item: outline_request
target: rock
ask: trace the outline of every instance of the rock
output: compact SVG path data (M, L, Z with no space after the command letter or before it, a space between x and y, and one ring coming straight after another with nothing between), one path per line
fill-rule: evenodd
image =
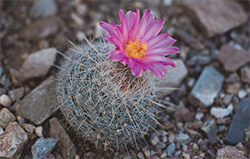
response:
M229 72L233 72L237 71L240 67L244 65L248 62L250 61L250 59L249 52L245 50L241 49L237 49L232 46L228 44L224 44L220 49L220 51L217 57L218 57L219 61L223 64L224 69Z
M7 92L5 88L0 88L0 96L4 94L7 94Z
M217 118L223 118L231 114L232 114L233 110L233 106L231 103L227 108L213 107L212 108L210 111L210 113L211 115L216 117Z
M159 152L163 151L161 150L164 149L166 146L166 144L160 141L159 141L156 146L157 151Z
M55 77L51 76L48 78L42 83L33 90L23 99L17 104L16 109L17 114L18 114L38 125L42 124L47 118L57 110L59 105L57 102L56 95L55 97L56 91L54 88L55 84L54 78Z
M13 122L17 119L16 118L7 108L3 108L2 110L1 108L0 115L0 126L3 126L1 127L5 128L10 124L8 123Z
M238 95L239 91L241 87L241 83L240 82L236 82L232 84L227 84L226 92L229 93L236 95Z
M0 135L4 133L4 131L2 127L0 125Z
M168 135L169 143L173 143L175 139L175 136L171 131Z
M9 97L6 95L4 94L0 96L0 104L6 107L9 107L11 105L11 101Z
M204 140L200 139L198 140L198 144L199 146L201 151L206 151L207 149L207 142Z
M138 159L145 159L145 158L142 152L140 152L136 155L140 158Z
M221 119L222 118L218 118L216 122L217 124L226 125L230 123L231 122L231 118L229 117L228 117Z
M172 6L173 0L163 0L163 5L166 6Z
M233 95L231 94L226 94L224 98L223 97L223 101L222 101L224 105L228 105L231 101L233 97Z
M26 132L27 133L29 138L31 138L31 137L33 133L36 129L37 128L33 125L25 123L25 124L22 125L22 127Z
M218 150L216 155L216 159L220 159L224 158L231 159L246 159L245 155L244 157L244 152L239 150L235 147L231 146L227 146Z
M226 136L225 140L230 144L234 145L240 142L243 142L245 138L245 129L249 127L250 123L250 115L249 117L250 109L250 99L246 98L243 98L239 104L238 109L235 115L234 115L232 120L230 124L229 130Z
M189 60L188 58L187 64L188 66L201 65L206 65L210 63L211 61L211 57L208 55L195 55L197 56L192 56Z
M175 159L180 159L177 157L181 155L181 150L180 150L176 152L175 155L176 158L172 158Z
M61 151L62 157L65 158L70 159L74 158L74 157L76 153L76 149L73 143L67 133L60 124L56 118L53 118L49 120L50 126L50 137L57 138L59 139L57 146Z
M250 138L250 127L247 128L249 129L245 129L245 141L248 141Z
M188 72L188 71L183 61L179 59L175 60L174 59L174 63L178 66L177 67L173 69L172 67L168 67L168 72L163 81L161 82L159 87L178 87L182 81L186 76Z
M22 87L9 91L9 93L8 94L12 102L15 102L20 100L24 95L25 89Z
M240 89L238 93L238 97L241 99L245 97L247 94L247 93L244 89Z
M151 137L150 142L151 140L152 145L156 145L159 141L159 138L157 133L153 132L152 134L151 132Z
M48 48L39 51L28 56L26 60L24 62L17 75L18 79L23 82L30 79L37 78L42 78L46 76L49 70L53 64L56 58L57 50L54 48Z
M248 66L246 66L242 68L241 71L241 80L246 83L250 84L250 67Z
M200 138L203 136L198 132L196 131L191 129L185 128L185 132L193 139L196 138Z
M33 5L31 9L31 16L37 17L40 16L44 17L47 16L51 15L56 14L56 13L58 10L56 3L55 4L54 0L50 0L42 1L36 0Z
M31 150L32 155L33 159L46 159L48 155L49 155L56 145L58 141L58 139L56 138L50 138L46 139L43 137L39 138L35 143L35 144L32 145Z
M143 153L145 154L146 158L150 158L151 156L150 150L147 149L149 148L143 148Z
M8 159L15 158L19 158L27 141L28 141L28 136L25 132L16 122L13 122L9 124L4 133L0 135L0 158Z
M163 152L160 157L161 158L166 158L167 157L167 153L165 152Z
M80 4L76 6L76 10L78 14L83 16L87 14L88 12L88 5L84 4Z
M152 155L150 159L159 159L161 158L155 155L153 155L153 157Z
M168 156L173 156L175 152L176 148L175 147L175 143L170 144L167 148L167 152Z
M208 139L212 145L217 143L219 140L218 136L217 135L217 128L216 124L215 119L209 119L211 120L207 120L201 128L201 130L202 130L208 135Z
M65 26L64 22L58 17L56 16L48 16L46 17L36 21L28 26L27 26L20 31L19 36L24 39L27 40L37 40L49 37L50 36L55 35L59 29L60 30L63 26Z
M204 113L197 113L195 116L196 121L197 120L201 120L204 116Z
M182 151L182 155L184 159L190 159L190 154L183 152Z
M248 16L247 15L244 11L242 7L237 3L232 1L228 2L222 1L205 1L189 0L187 1L180 1L183 7L184 6L186 10L187 8L186 12L190 14L194 21L199 23L201 28L205 31L206 36L211 37L217 34L222 34L230 30L231 29L241 25L246 21ZM230 14L233 13L235 14Z
M234 73L232 73L226 78L225 83L233 83L241 81L240 80L240 78L236 72Z
M192 140L187 134L179 133L181 134L177 134L175 137L175 141L178 143L182 143L186 145L188 145Z
M174 113L174 117L177 122L183 121L181 122L191 121L192 119L193 117L194 119L194 113L190 111L186 108L185 107L178 110Z
M38 126L38 128L37 126L35 132L38 137L43 137L43 127L42 126Z
M224 76L211 66L208 66L207 68L206 66L199 78L191 92L188 97L189 102L196 106L200 106L207 107L214 103L214 98L217 97L218 94L221 89L224 80Z
M85 23L83 19L76 14L72 12L70 15L70 17L76 26L81 27L83 27Z

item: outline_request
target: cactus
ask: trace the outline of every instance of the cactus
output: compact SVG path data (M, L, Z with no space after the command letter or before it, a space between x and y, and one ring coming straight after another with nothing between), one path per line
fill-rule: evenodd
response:
M110 59L108 53L115 47L109 43L98 41L92 44L88 41L88 45L84 45L80 47L73 45L73 49L71 49L72 57L67 57L62 54L67 59L58 75L57 81L58 97L60 104L61 102L60 108L67 121L79 135L95 144L97 148L104 148L106 151L108 147L116 151L122 151L126 150L128 144L138 147L138 141L146 141L144 137L150 128L153 128L152 123L158 123L157 118L153 111L157 110L155 105L164 106L153 101L158 90L159 78L155 76L150 72L143 72L142 76L133 76L130 69L119 62L115 62Z

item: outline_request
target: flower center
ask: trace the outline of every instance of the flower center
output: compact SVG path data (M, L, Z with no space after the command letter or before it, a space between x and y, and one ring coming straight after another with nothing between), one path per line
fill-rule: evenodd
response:
M137 38L135 41L129 41L127 45L125 46L125 50L129 57L130 58L134 58L143 59L143 58L146 53L147 49L147 45L144 43L141 44L138 40Z

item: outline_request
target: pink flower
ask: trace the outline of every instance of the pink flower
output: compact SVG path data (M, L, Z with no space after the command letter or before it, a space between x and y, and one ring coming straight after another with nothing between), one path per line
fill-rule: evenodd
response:
M135 13L130 11L125 14L121 9L119 12L119 16L121 21L121 25L117 25L112 22L109 24L104 22L100 22L100 26L112 35L105 35L105 39L116 46L116 49L110 52L110 58L116 61L121 61L125 67L126 64L130 68L133 75L137 76L141 76L143 71L150 70L154 74L162 79L167 72L166 66L169 65L176 67L175 63L171 59L164 57L167 55L181 52L178 48L174 46L169 46L177 41L171 37L167 33L159 34L164 24L164 20L155 20L150 10L146 10L140 22L140 13L138 8Z

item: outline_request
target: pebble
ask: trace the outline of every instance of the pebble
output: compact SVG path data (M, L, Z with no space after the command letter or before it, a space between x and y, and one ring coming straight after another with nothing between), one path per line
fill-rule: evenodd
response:
M56 145L58 141L58 139L56 138L50 138L44 139L46 138L42 137L38 139L35 143L36 144L33 144L31 148L32 158L35 159L44 159L42 158L46 159L48 155L49 155Z
M227 108L213 107L212 108L210 111L210 114L215 117L218 118L223 118L231 114L232 114L234 108L232 104L230 104Z
M159 138L157 133L153 132L152 134L151 132L151 137L150 142L151 140L152 145L156 145L159 141Z
M217 57L218 57L219 61L223 64L224 69L229 72L233 72L237 71L240 67L244 65L248 62L250 62L250 59L249 52L245 50L241 49L237 49L232 46L228 44L224 44L220 49L220 51Z
M241 83L240 82L236 82L232 84L227 84L226 92L229 93L236 95L238 95L239 91L241 87Z
M166 6L172 6L173 2L173 0L163 0L163 5Z
M77 13L82 16L86 15L88 12L88 5L82 3L82 4L77 5L76 8Z
M30 15L34 17L38 17L39 16L43 17L56 14L58 10L58 8L54 0L47 0L43 1L34 1L34 3L31 9L31 11Z
M0 135L0 158L9 158L7 159L14 158L20 158L20 156L24 148L24 147L28 140L28 136L24 130L15 122L11 122L5 130L5 132L4 133Z
M143 153L145 154L146 158L150 158L151 156L150 150L146 149L148 148L143 148Z
M164 149L166 146L166 144L164 142L159 141L156 146L157 151L161 152L163 148Z
M208 149L207 144L207 142L205 140L199 139L198 142L197 142L201 151L206 151Z
M75 13L71 13L70 16L70 17L73 21L75 25L79 27L83 27L85 23L83 19Z
M25 131L30 139L31 137L33 134L33 133L36 129L36 127L34 125L25 123L22 125L22 127Z
M173 143L175 139L175 135L171 132L169 132L168 137L169 142L172 143Z
M4 131L2 127L0 125L0 135L4 133Z
M36 126L35 132L38 137L43 137L43 127L42 126L38 126L37 128Z
M215 119L212 118L212 119L206 121L202 127L201 126L201 130L202 130L208 135L208 139L209 141L212 145L217 143L219 140L219 139L217 135L217 128L216 124Z
M208 55L195 55L197 56L192 56L191 58L187 60L187 65L189 66L202 65L206 65L210 63L211 61L211 57Z
M4 95L2 94L7 94L7 92L5 88L0 88L0 96Z
M141 159L145 159L145 158L142 152L139 152L137 156Z
M197 120L201 120L204 116L204 113L197 113L195 116L196 121Z
M181 150L179 150L175 153L175 157L176 155L177 157L181 155Z
M168 67L168 72L166 76L165 76L163 80L160 84L159 87L178 87L181 83L183 79L187 76L188 72L187 68L185 64L181 59L176 59L178 60L173 60L174 62L177 66L178 67L174 68L168 66L167 69Z
M11 101L9 97L10 96L8 96L4 94L0 96L0 104L6 107L9 107L11 105Z
M175 121L180 122L182 122L191 121L194 116L194 113L190 111L188 110L190 109L188 109L184 107L185 108L180 108L179 110L175 111L174 115Z
M228 125L231 121L231 118L229 117L228 117L221 119L222 118L218 118L216 122L218 124L224 125Z
M82 42L83 41L85 36L87 36L83 33L85 32L79 31L76 33L76 37L79 42Z
M250 84L250 66L246 66L242 68L241 69L241 80L246 83Z
M245 97L247 94L247 93L244 89L240 89L238 93L238 97L241 99Z
M245 138L245 129L249 127L250 123L250 118L249 114L250 110L250 99L246 98L243 99L242 98L239 104L238 109L236 113L233 117L229 127L229 129L226 136L225 140L230 144L236 144L240 142L243 142Z
M163 152L160 157L160 158L164 158L167 157L167 153L165 152Z
M250 138L250 127L247 127L249 128L245 130L245 141L248 141Z
M184 159L190 159L190 154L183 152L182 151L182 155Z
M175 143L170 144L167 148L167 155L169 156L173 156L176 150L175 145Z
M25 89L22 87L12 90L11 89L8 93L8 95L13 103L14 102L15 102L20 100L24 95Z
M75 156L76 152L76 148L70 138L67 133L60 124L57 118L53 118L49 120L50 128L50 137L57 138L59 139L57 146L61 151L62 157L65 158L73 158Z
M10 123L15 121L16 119L16 118L7 108L3 108L2 110L1 108L0 115L0 126L4 128L5 129L9 124Z
M28 56L24 62L17 75L18 79L23 82L34 78L44 78L47 74L53 64L56 59L57 50L54 48L48 48L39 51Z
M191 92L188 97L189 102L196 106L208 107L214 103L214 99L216 98L222 87L224 80L224 76L220 73L214 68L212 66L208 66L207 68L206 66L199 78Z
M54 89L55 83L54 78L55 77L51 76L48 78L42 83L34 89L19 102L16 107L16 113L21 116L31 121L35 124L38 125L42 124L45 120L57 110L59 105L56 98L55 93L56 90Z
M193 86L195 82L195 78L191 78L193 77L189 78L188 78L187 82L187 86L190 88L192 88L192 86Z
M182 143L186 145L188 145L192 140L187 134L181 133L179 135L178 133L175 137L175 141L178 143Z
M248 16L247 15L244 11L240 4L239 4L235 2L226 3L222 1L214 1L216 2L206 1L189 0L187 1L180 1L183 6L187 9L187 13L189 13L188 11L195 14L190 14L190 18L191 16L196 21L198 20L201 25L200 27L203 29L207 37L211 37L217 34L222 34L226 32L231 29L241 25L246 21ZM230 21L229 22L228 17L230 17ZM234 15L230 14L234 12Z
M231 159L246 159L245 155L244 157L244 152L239 150L235 147L231 146L227 146L218 150L216 155L216 159L220 159L224 158Z
M197 138L201 138L202 136L199 132L191 129L185 128L185 131L192 139Z
M223 101L222 101L224 105L228 105L231 101L233 97L233 94L226 94L224 98L223 97Z
M17 118L18 123L21 127L25 122L25 119L21 116L18 115Z

